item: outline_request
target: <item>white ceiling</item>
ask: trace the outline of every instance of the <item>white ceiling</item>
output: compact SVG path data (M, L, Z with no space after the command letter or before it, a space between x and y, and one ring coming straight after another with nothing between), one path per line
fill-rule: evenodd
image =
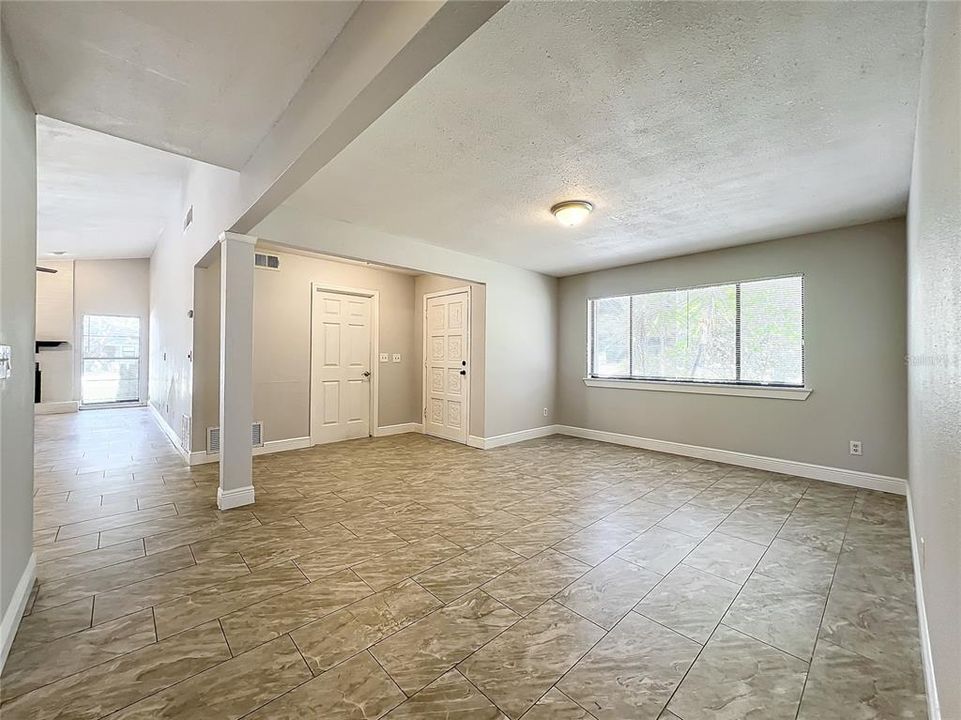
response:
M893 217L905 212L911 162L923 24L923 5L911 3L809 2L509 3L287 202L332 217L552 274L561 275ZM558 226L547 209L562 199L589 199L597 208L586 224L573 230Z
M352 14L359 2L39 2L3 2L3 21L37 112L50 117L236 170L245 163Z
M193 160L44 117L37 117L38 169L38 257L50 258L53 251L66 251L65 259L149 257L172 209L179 206L183 180Z

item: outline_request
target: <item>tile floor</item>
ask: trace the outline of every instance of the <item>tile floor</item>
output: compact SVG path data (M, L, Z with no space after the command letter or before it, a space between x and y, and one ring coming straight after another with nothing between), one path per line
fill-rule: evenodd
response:
M135 409L37 417L35 538L39 577L0 683L3 720L59 718L515 718L846 720L925 717L905 503L901 497L564 437L554 437L483 452L413 434L259 457L255 462L256 505L220 514L215 507L216 465L186 468L145 410Z

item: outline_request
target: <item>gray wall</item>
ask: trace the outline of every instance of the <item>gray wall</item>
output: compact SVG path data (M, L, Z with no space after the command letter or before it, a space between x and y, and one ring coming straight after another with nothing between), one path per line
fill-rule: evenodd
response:
M418 422L423 421L423 350L424 295L449 289L471 286L470 336L471 340L469 378L470 395L469 418L468 423L470 436L484 437L485 354L486 342L486 285L453 278L431 275L420 275L415 279L414 302L414 325L415 353L417 373L416 382L418 391L417 398L417 408L421 417Z
M5 617L17 586L32 554L34 408L33 404L34 376L36 227L36 145L35 116L32 105L19 77L17 65L11 54L8 40L4 35L0 44L0 159L0 326L0 343L12 346L13 376L0 382L0 533L0 616Z
M909 415L910 493L916 539L925 538L925 562L917 574L922 584L942 718L961 718L961 627L958 622L961 603L961 129L961 40L961 3L933 2L928 4L918 123L908 219Z
M898 477L906 477L905 265L905 227L903 221L889 221L562 278L559 285L558 399L561 424ZM594 388L584 386L586 350L586 301L591 297L798 273L805 274L805 382L815 391L804 401ZM860 458L849 455L848 441L862 440L865 453Z

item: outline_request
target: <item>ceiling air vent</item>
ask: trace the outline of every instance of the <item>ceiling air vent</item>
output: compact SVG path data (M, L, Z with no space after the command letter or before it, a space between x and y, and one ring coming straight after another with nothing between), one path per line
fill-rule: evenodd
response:
M273 270L279 270L279 256L260 253L255 253L255 267L262 269Z
M220 427L207 427L207 445L206 450L207 454L219 454L221 449L220 432ZM264 445L263 436L263 425L262 421L256 421L252 424L251 435L252 447L261 447Z

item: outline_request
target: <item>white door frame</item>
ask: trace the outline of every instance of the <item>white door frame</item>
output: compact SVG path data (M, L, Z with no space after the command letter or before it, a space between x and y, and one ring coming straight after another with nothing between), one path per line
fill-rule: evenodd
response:
M314 343L313 332L313 307L315 293L319 291L352 296L367 297L371 299L371 327L370 388L370 419L369 436L375 436L379 427L378 415L379 365L375 362L379 355L379 291L375 290L336 285L324 282L311 282L309 304L310 332L309 362L310 382L308 409L308 432L312 447L315 443L314 429L312 425L314 399L317 395L315 383L313 347Z
M466 292L467 296L467 316L466 339L467 374L465 412L465 430L463 443L467 445L470 434L470 405L473 367L472 366L471 342L472 320L472 297L470 285L424 294L423 298L422 319L422 356L423 360L422 377L422 414L423 432L428 435L426 418L428 391L428 379L427 375L428 363L428 332L429 334L427 311L429 299Z

